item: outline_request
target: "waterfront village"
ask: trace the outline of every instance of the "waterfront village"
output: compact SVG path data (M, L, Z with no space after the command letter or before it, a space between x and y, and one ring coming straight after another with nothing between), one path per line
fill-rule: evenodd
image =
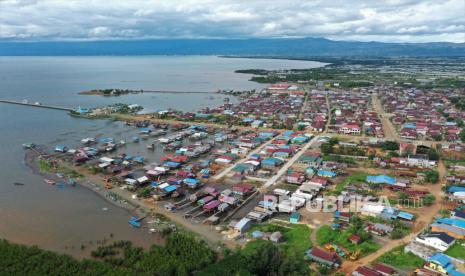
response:
M294 252L298 258L304 258L312 269L322 274L357 275L465 275L465 148L464 111L456 100L464 95L464 89L418 89L392 85L382 85L363 88L316 87L299 83L278 82L258 91L237 96L238 104L225 97L223 105L203 109L195 113L169 109L143 114L141 105L115 105L93 109L79 108L71 112L74 117L115 119L128 128L124 137L87 137L83 132L81 144L44 146L25 143L29 155L34 158L49 184L61 189L77 182L87 185L119 204L138 208L136 214L128 220L129 226L152 232L183 229L195 232L212 244L222 244L228 247L249 247L267 241ZM142 145L144 151L132 152L128 150L130 144ZM152 218L161 215L173 223L164 224ZM156 152L160 158L150 159L144 152Z

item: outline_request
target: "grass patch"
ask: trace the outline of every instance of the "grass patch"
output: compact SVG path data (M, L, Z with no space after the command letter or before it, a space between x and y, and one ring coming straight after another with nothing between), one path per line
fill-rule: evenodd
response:
M273 224L261 224L253 226L249 232L250 235L254 231L258 230L264 232L273 232L280 231L283 235L283 243L280 243L279 246L284 248L289 252L294 252L298 255L303 256L306 250L312 247L312 243L310 239L311 230L308 226L304 225L292 225L286 226ZM257 240L249 243L244 250L247 252L250 252L260 244L256 242L264 242L261 240Z
M44 172L49 173L54 171L54 168L51 163L45 160L41 159L40 159L36 162L38 163L38 167L40 171L40 172Z
M366 178L368 175L367 173L359 172L346 177L343 181L337 184L334 191L338 193L342 192L347 185L349 184L358 183L362 183L366 182Z
M459 258L465 261L465 240L456 240L456 242L444 253L450 256L455 258ZM462 245L463 243L464 245Z
M403 270L406 269L411 270L421 266L425 263L422 259L411 253L404 253L404 246L399 246L388 252L380 256L376 261L381 262Z
M374 252L378 250L382 246L371 240L367 240L359 244L353 244L347 239L353 234L346 230L340 231L342 230L333 230L329 225L324 225L318 229L316 234L316 238L318 245L323 246L328 243L333 243L344 248L352 253L359 251L362 256L365 256Z

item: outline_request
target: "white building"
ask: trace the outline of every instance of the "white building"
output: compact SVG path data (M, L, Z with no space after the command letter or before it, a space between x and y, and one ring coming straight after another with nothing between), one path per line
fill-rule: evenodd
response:
M433 248L442 252L446 251L455 241L455 239L445 233L441 232L431 232L429 233L424 235L420 235L415 238L415 241L422 244Z

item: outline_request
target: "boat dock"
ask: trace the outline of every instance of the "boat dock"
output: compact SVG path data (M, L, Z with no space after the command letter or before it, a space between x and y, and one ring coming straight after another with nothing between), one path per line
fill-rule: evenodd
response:
M11 104L27 106L41 108L53 109L58 110L67 111L69 112L75 110L71 108L57 106L47 105L32 103L23 102L10 100L0 100L0 103Z

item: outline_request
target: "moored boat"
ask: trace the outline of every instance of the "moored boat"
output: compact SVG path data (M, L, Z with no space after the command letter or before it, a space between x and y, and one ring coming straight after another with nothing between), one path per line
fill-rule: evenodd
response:
M45 183L50 184L48 185L52 185L56 184L56 181L49 179L44 179Z

